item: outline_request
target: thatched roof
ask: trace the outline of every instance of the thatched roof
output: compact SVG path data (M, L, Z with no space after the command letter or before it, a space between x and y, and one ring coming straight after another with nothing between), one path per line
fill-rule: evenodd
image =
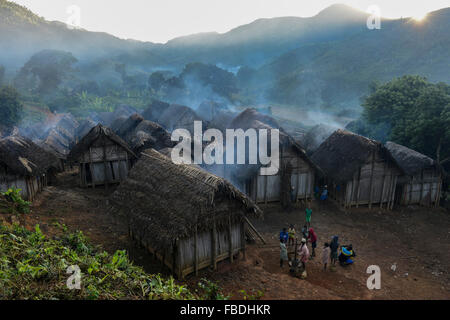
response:
M51 169L59 171L60 169L60 160L51 153L46 151L27 138L16 136L10 136L0 140L0 162L8 168L12 173L23 176L38 176L46 173Z
M436 168L437 166L436 162L432 159L427 156L416 151L401 145L388 141L385 145L386 148L399 167L408 175L412 176L420 172L424 169Z
M144 152L140 159L129 173L128 177L111 196L112 211L126 215L130 225L142 240L147 242L156 248L163 248L172 244L175 239L179 238L192 237L197 226L198 231L210 230L214 219L217 225L228 222L229 217L234 217L244 214L262 215L261 210L246 196L227 181L195 166L174 164L171 159L150 148Z
M329 137L324 141L312 156L311 159L324 171L326 175L332 178L336 181L344 182L352 179L355 172L366 162L373 152L381 152L384 157L390 158L390 157L380 142L340 129L338 129Z
M334 132L338 129L337 127L324 124L318 124L313 127L307 131L303 138L302 143L303 146L309 154L314 153L325 140Z
M269 126L276 129L280 129L281 128L278 122L272 117L268 115L263 114L259 112L254 108L247 108L237 115L230 124L230 128L243 128L241 129L248 128L249 124L255 121L258 121L264 123Z
M171 104L168 108L164 110L160 117L155 121L165 127L168 131L172 131L179 128L183 128L188 129L192 134L194 125L194 121L202 120L192 109L186 106L175 104Z
M319 173L323 171L308 157L302 147L288 134L279 126L275 119L269 116L261 114L253 108L247 108L232 121L230 127L234 129L241 129L245 130L252 128L257 130L262 129L267 129L270 137L271 130L278 129L279 131L279 138L280 148L284 148L286 149L290 148L301 158ZM241 165L234 170L237 178L247 179L256 174L258 169L260 168L260 165ZM270 143L270 138L268 138L268 143Z
M136 113L129 117L123 122L122 123L117 130L115 130L116 133L125 140L128 141L127 136L132 135L135 129L144 119L141 115L140 115Z
M111 129L100 124L91 129L88 134L81 139L81 141L73 147L68 156L68 159L72 161L77 161L78 159L96 140L105 137L119 145L125 149L132 157L136 157L133 151L129 147L126 142L114 133Z
M171 139L170 133L157 123L147 120L142 120L139 124L134 130L133 135L130 139L129 143L131 147L137 154L141 152L146 149L152 148L159 151L161 149L167 148L171 148L176 144Z
M93 120L89 118L81 121L80 122L75 134L76 139L80 139L84 137L91 129L97 125L97 123Z
M144 119L152 121L157 122L162 113L170 106L168 103L162 101L156 100L152 100L148 106L141 115L145 118Z

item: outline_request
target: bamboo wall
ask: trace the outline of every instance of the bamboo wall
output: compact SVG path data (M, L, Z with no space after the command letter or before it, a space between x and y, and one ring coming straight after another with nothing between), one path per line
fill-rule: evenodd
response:
M295 196L296 200L305 199L309 199L313 197L313 193L315 172L314 168L304 160L296 154L296 152L290 149L281 151L281 157L280 162L285 164L290 163L292 167L291 181L291 185L294 189ZM277 175L267 176L255 175L247 185L246 190L249 197L256 203L265 203L269 202L280 201L281 197L281 173L279 169Z
M29 177L10 175L0 172L0 192L4 192L11 188L21 189L20 193L24 199L29 201L33 201L38 193L41 192L44 187L47 186L48 182L47 176Z
M152 245L144 240L145 236L134 233L132 227L129 228L130 237L144 247L159 260L171 270L180 279L191 273L196 273L200 270L211 266L215 271L218 262L227 259L233 262L235 255L242 251L245 253L245 233L246 227L244 222L240 219L231 221L231 217L228 222L216 227L215 222L209 231L195 232L191 237L178 240L175 245L164 250L155 250Z
M396 182L400 171L392 164L383 158L377 153L370 156L365 164L360 167L353 175L353 179L340 186L342 190L337 198L343 206L348 207L363 205L368 205L370 209L374 205L378 205L382 208L385 204L387 208L392 209L394 203L396 187ZM333 197L333 188L330 191Z
M85 187L100 185L105 185L119 182L125 179L131 166L131 159L129 159L127 151L117 144L108 139L108 140L97 139L90 148L85 151L79 160L80 166L79 170L80 174L80 186Z
M419 173L411 177L402 177L398 184L397 188L400 188L397 202L402 205L417 204L429 206L438 206L440 199L441 175L435 170L430 170L423 170Z

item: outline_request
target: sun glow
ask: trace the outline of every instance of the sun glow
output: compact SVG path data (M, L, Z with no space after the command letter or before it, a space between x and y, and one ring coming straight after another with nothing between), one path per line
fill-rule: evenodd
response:
M417 21L421 21L425 19L427 15L427 13L422 13L424 14L418 14L412 17L413 19Z

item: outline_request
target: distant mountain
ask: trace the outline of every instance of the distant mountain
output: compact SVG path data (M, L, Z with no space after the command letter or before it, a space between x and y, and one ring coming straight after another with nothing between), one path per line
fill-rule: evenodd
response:
M327 41L303 45L284 54L245 76L250 85L249 94L256 96L264 92L263 100L285 104L305 106L339 106L343 108L353 108L359 105L359 98L366 93L370 84L375 81L383 82L407 74L418 74L426 77L432 81L450 82L450 8L429 13L424 21L417 21L413 19L382 20L381 30L370 30L366 28L357 33L336 41Z
M279 104L333 112L358 108L360 97L366 93L372 81L386 81L405 74L419 74L427 77L432 81L450 81L450 8L429 13L425 20L419 22L411 19L382 20L381 30L367 30L366 23L368 14L340 4L330 6L314 16L309 18L287 17L257 20L224 33L204 33L176 38L163 44L120 39L109 34L82 30L72 30L60 22L49 22L37 16L22 6L4 0L0 1L0 65L4 65L11 78L33 54L44 49L54 49L70 52L77 58L77 77L98 82L114 81L120 84L124 79L145 89L150 74L160 70L166 79L175 79L191 63L202 63L208 65L206 75L211 71L215 82L208 84L207 79L201 81L200 85L216 91L222 84L216 79L226 79L227 83L236 83L238 92L231 90L236 101L244 101L248 104ZM233 73L222 78L222 71L210 67L215 66Z

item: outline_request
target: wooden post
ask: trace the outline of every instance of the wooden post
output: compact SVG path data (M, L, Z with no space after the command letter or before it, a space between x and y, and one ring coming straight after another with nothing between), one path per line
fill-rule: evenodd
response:
M233 254L232 237L232 225L231 216L229 216L228 232L229 240L229 250L230 262L233 263Z
M435 207L438 207L440 202L440 198L441 194L440 196L442 181L442 175L440 174L439 176L436 195Z
M295 198L295 203L299 202L298 201L299 194L299 190L300 182L299 184L300 177L300 173L301 172L297 171L296 187Z
M419 205L423 204L422 203L423 192L424 186L424 171L422 168L421 173L421 187L420 192Z
M245 222L243 218L241 221L241 245L243 254L243 258L245 261L246 257L246 252L245 233Z
M268 175L264 176L264 203L267 204L267 188L268 180L268 176L266 176Z
M105 190L108 190L108 179L109 181L107 174L107 163L106 146L104 141L103 143L103 158L104 174L104 178Z
M83 173L82 169L83 163L80 163L79 168L80 183L80 187L83 187Z
M383 178L381 194L380 202L380 206L381 210L383 208L383 204L385 188L386 172L387 162L384 162L383 169Z
M260 176L258 173L255 177L255 203L258 203L258 184Z
M369 193L369 209L371 209L372 205L373 188L373 184L374 168L375 156L375 152L372 152L371 170L369 186L370 186Z
M195 227L194 238L194 268L195 274L197 277L198 273L198 265L199 267L198 258L198 230L197 226L198 222L197 220Z
M391 199L392 199L391 201L391 205L389 209L392 210L394 205L395 199L396 184L397 182L398 177L397 174L394 178Z
M215 217L213 217L213 224L211 233L212 249L212 254L211 252L212 257L212 261L213 269L216 270L217 268L217 255L216 236L216 224Z
M89 169L90 167L91 177L91 181L93 189L95 189L94 173L92 157L92 149L90 146L89 151L89 157L90 165Z
M360 207L359 206L359 202L360 188L361 171L361 166L359 167L358 176L357 184L356 199L356 208Z

